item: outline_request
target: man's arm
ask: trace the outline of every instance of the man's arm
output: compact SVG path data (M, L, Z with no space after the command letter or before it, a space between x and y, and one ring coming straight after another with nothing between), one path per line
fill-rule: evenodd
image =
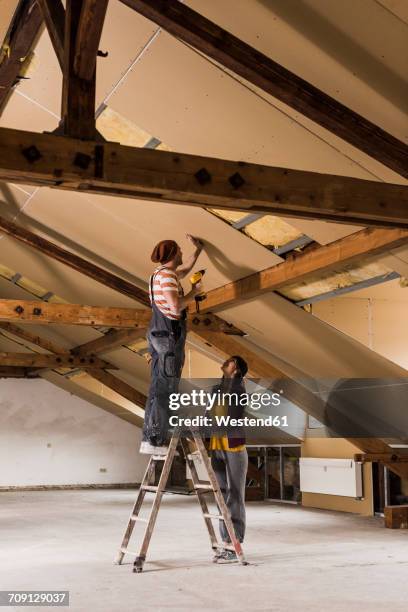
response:
M203 243L199 239L187 234L187 238L191 241L195 248L194 252L186 261L186 262L179 266L176 271L177 275L179 279L186 277L190 273L196 262L203 248Z

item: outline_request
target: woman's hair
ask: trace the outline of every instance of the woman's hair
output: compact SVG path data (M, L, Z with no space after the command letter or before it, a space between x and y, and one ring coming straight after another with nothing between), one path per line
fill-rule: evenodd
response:
M245 377L248 371L248 367L247 363L241 356L237 355L231 357L234 359L236 365L238 370L238 374L241 378Z
M173 259L177 253L178 245L174 240L162 240L155 246L151 255L151 261L157 263L165 264Z

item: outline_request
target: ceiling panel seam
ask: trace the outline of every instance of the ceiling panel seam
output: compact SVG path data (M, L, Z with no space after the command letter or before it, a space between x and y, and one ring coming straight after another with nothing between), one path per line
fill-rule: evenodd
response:
M326 145L346 159L361 168L365 172L379 181L385 182L385 180L380 177L374 172L368 169L363 163L358 161L331 143L308 127L302 124L298 119L274 104L249 85L245 83L232 73L216 63L210 58L193 47L183 41L179 40L179 42L188 48L209 63L256 96L261 100L276 110L291 121Z

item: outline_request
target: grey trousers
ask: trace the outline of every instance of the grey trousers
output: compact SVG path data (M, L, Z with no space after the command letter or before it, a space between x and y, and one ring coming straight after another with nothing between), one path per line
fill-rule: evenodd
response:
M245 533L246 522L245 501L245 489L246 477L248 466L248 458L247 449L240 451L232 452L216 450L211 452L211 463L225 500L227 506L230 512L236 535L240 542L243 542ZM223 521L219 521L221 538L225 542L230 542L230 538L228 534Z

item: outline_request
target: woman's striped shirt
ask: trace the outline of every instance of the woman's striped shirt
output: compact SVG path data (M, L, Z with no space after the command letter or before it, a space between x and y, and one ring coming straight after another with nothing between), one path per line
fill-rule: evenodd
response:
M158 309L168 318L174 320L178 320L182 317L171 306L167 299L167 296L172 293L174 295L183 296L183 290L175 271L165 267L158 267L150 278L149 289L151 303L152 301L152 294L151 290L153 278L153 292L154 302Z

